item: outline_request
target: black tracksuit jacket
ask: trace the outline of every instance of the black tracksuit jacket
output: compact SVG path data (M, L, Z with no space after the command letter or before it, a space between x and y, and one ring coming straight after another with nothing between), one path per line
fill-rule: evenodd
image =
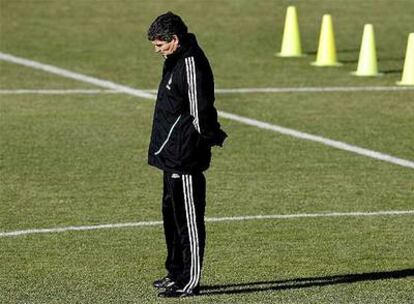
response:
M217 118L217 112L214 106L214 81L212 71L206 56L198 45L195 36L191 33L180 39L180 46L174 54L168 56L164 63L162 78L159 87L154 113L152 131L148 154L148 163L166 172L185 174L204 171L209 168L211 157L211 147L217 145L221 146L227 135L221 130Z

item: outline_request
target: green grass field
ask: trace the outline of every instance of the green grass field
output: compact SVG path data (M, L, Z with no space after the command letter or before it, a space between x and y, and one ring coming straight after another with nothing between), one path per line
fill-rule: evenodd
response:
M161 225L11 236L0 236L0 303L216 303L414 303L414 215L402 215L326 217L207 222L207 244L201 296L183 300L160 300L151 285L153 280L164 275L165 247ZM401 76L408 34L414 31L414 2L410 0L368 0L320 1L178 0L0 0L0 52L10 54L139 89L157 88L163 62L146 39L146 28L156 16L168 10L181 14L210 58L218 88L393 87ZM102 89L90 84L0 60L0 233L32 229L159 221L162 173L146 164L154 101L123 94L5 94L6 90L39 90ZM207 173L208 187L207 217L221 217L414 210L414 169L250 126L221 117L221 122L229 137L223 149L215 149L212 166ZM347 143L414 162L414 89L390 91L258 93L216 94L216 105L219 110ZM364 23L374 23L381 78L360 78L349 75L356 67ZM303 48L307 56L297 59L283 59L273 56L279 51L286 7L294 3L298 9ZM309 64L315 58L321 19L325 12L333 16L340 68L315 68Z

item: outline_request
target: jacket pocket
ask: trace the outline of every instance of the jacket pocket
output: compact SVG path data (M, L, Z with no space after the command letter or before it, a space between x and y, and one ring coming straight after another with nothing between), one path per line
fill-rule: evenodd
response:
M154 154L155 155L159 155L162 151L166 145L169 141L172 134L177 124L181 118L181 114L173 124L168 133L167 137L161 146Z
M195 128L193 122L194 118L189 115L183 117L180 123L179 144L179 148L178 153L180 157L180 161L183 163L191 163L197 160L198 155L200 150L203 146L202 137Z

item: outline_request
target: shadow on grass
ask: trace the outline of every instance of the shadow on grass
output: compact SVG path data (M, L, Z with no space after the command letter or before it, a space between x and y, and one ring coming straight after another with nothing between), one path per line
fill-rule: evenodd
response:
M354 53L358 55L359 51L359 49L339 49L335 51L338 53L349 53L353 54ZM308 55L316 55L318 51L316 50L311 50L305 53Z
M298 278L285 280L267 281L256 282L236 284L202 286L200 294L201 295L239 294L258 292L284 290L305 288L341 284L345 284L368 281L386 280L393 279L400 279L414 276L414 269L405 269L400 270L381 272L375 272L355 274L349 274L329 276L319 277Z
M399 70L386 70L380 71L384 74L399 74L403 72L401 69L397 69Z

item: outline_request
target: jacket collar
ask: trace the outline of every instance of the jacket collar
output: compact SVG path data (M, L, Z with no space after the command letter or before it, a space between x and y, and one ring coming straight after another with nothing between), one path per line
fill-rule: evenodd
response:
M171 63L175 62L179 59L182 58L188 53L196 47L198 47L198 44L195 35L191 33L187 33L180 41L180 44L176 51L172 54L167 56L167 60L166 58L167 63Z

